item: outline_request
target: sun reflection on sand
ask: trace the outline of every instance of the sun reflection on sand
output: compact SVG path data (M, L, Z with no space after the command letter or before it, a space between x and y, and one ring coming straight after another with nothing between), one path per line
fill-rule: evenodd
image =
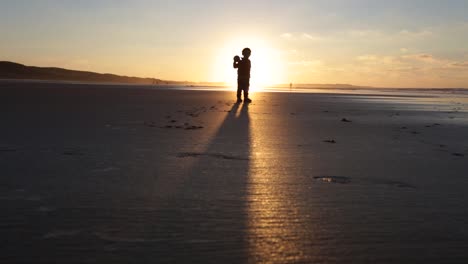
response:
M281 166L285 161L282 156L285 151L278 148L273 130L275 127L264 123L262 119L256 119L251 122L252 144L251 156L252 160L249 173L248 204L247 236L249 243L249 258L256 263L284 263L304 261L307 252L298 241L305 241L310 239L302 228L301 212L298 208L293 189L286 178L288 174L287 169ZM273 168L280 168L280 171L274 171Z

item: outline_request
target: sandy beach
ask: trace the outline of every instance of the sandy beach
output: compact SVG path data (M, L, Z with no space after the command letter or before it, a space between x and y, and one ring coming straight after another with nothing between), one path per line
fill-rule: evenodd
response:
M253 92L251 104L235 104L235 92L155 89L149 87L0 81L0 206L0 263L465 263L468 258L468 124L468 99L454 94L405 94L287 93Z

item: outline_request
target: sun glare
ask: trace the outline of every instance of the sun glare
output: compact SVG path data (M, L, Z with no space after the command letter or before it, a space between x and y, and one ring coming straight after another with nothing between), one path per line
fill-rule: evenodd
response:
M228 42L220 49L214 64L213 75L212 79L216 81L222 81L233 87L237 86L237 70L232 67L233 57L236 55L242 56L241 52L243 48L248 47L252 50L252 54L250 58L252 64L251 73L250 91L259 91L266 87L284 82L283 76L285 75L280 52L269 46L267 42L260 39L250 38L239 38L239 39Z

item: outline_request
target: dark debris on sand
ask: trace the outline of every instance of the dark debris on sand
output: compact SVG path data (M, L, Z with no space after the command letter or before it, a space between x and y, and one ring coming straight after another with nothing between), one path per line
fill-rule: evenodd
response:
M427 125L424 127L428 128L440 126L442 125L438 123L434 123L430 125Z
M361 180L353 181L354 184L368 184L385 185L398 188L414 189L418 188L414 185L401 181L384 180L364 179L359 179ZM324 183L341 184L347 184L351 183L351 177L339 176L314 176L313 178L317 181Z
M333 139L327 139L329 140L325 140L322 142L333 144L338 143Z
M351 178L350 177L340 176L314 176L313 178L318 181L326 183L333 183L346 184L351 182Z
M197 126L191 125L193 126L189 126L185 127L185 130L193 130L205 128L202 126Z

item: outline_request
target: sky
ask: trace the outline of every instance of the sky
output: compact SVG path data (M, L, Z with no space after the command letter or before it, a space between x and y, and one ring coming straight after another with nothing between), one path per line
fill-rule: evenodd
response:
M132 76L161 78L168 80L189 81L234 82L236 73L232 66L232 58L245 47L252 48L252 82L262 86L277 83L339 83L383 87L468 87L468 0L288 0L225 1L215 0L186 1L178 0L137 0L131 1L111 0L43 0L39 1L21 0L0 0L0 59L36 66L51 66Z

